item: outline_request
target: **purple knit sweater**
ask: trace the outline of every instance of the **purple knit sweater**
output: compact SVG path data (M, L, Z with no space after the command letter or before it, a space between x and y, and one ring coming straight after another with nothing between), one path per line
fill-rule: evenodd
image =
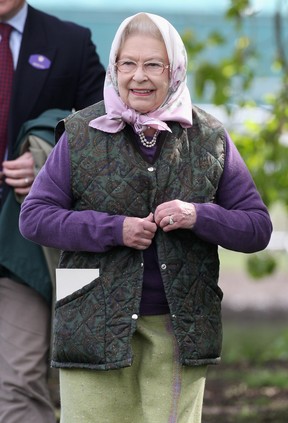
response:
M96 252L104 252L115 246L123 245L122 229L125 216L119 215L113 216L92 210L78 211L72 211L71 206L73 201L71 193L70 176L70 162L67 138L65 132L51 153L45 165L41 170L22 206L20 217L20 230L23 236L39 244L65 250L72 250ZM196 235L202 239L231 250L249 253L264 249L268 244L272 230L272 226L268 212L260 197L247 168L227 133L227 148L224 169L217 193L216 203L196 203L197 220L193 230ZM143 252L144 260L144 274L142 298L140 309L141 315L150 315L169 313L158 264L156 249L153 242L150 247ZM153 148L146 148L136 139L148 163L152 163L157 146Z

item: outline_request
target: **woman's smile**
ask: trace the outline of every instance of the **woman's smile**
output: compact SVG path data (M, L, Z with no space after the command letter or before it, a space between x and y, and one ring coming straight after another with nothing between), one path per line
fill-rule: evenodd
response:
M153 91L151 90L135 89L131 89L132 92L137 95L146 95L151 93Z

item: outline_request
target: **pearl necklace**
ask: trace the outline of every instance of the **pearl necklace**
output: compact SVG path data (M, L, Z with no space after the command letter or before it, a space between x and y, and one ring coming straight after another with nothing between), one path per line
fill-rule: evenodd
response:
M138 134L141 142L145 147L150 148L154 147L156 143L157 139L157 137L160 131L158 129L154 134L151 140L149 142L146 138L143 132L144 131L139 132Z

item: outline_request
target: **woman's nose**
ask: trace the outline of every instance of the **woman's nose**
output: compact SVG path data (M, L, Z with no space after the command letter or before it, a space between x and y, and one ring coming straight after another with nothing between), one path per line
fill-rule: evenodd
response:
M138 81L139 80L144 80L148 79L147 75L144 70L144 67L142 65L138 65L133 75L133 79Z

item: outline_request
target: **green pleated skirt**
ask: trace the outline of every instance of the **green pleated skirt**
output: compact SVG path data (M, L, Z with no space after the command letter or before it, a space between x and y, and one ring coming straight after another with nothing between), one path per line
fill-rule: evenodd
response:
M172 329L171 320L169 314L159 316L145 316L138 319L137 330L132 340L134 358L132 367L117 370L103 371L76 369L60 369L61 423L200 423L201 419L204 390L207 366L193 367L180 366L177 344Z

